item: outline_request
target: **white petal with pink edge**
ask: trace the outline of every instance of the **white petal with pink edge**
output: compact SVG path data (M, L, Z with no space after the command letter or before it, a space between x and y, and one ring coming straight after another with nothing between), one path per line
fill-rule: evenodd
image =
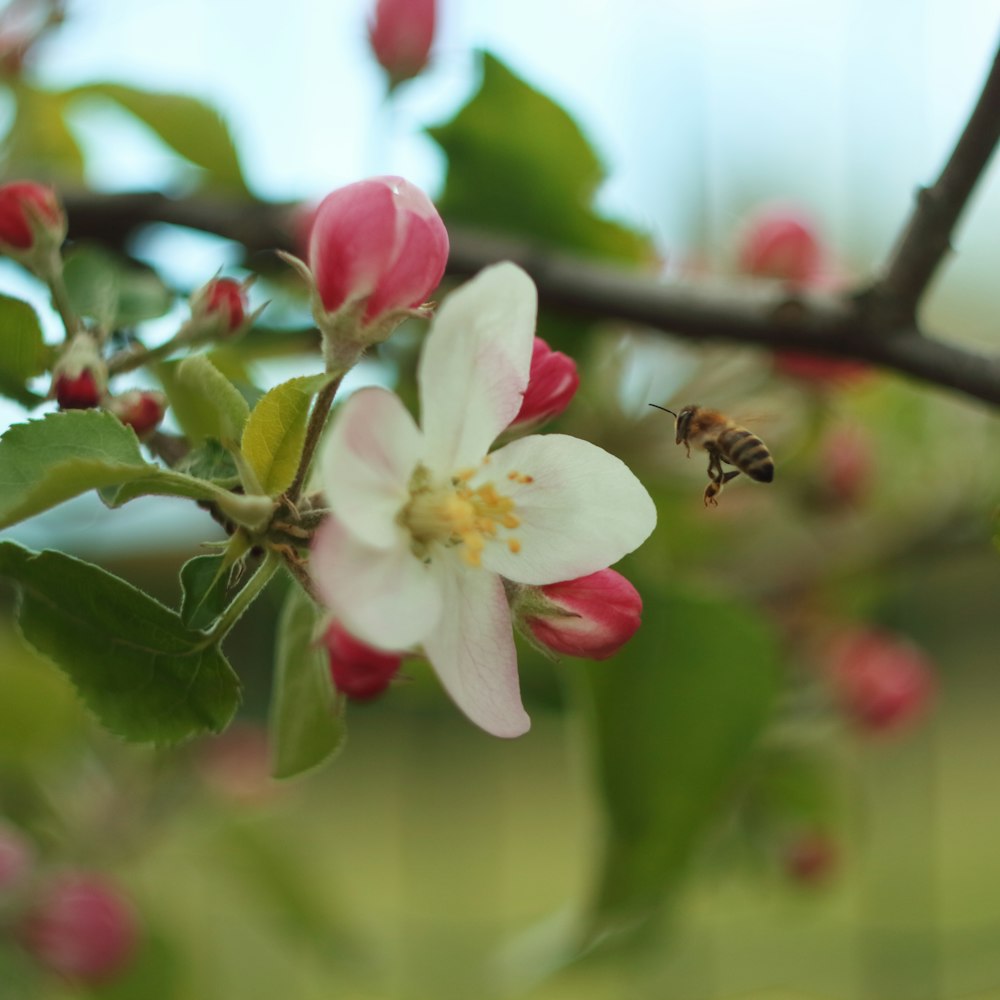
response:
M445 475L478 464L494 440L518 413L529 375L537 310L537 295L534 284L524 271L509 262L492 266L449 295L437 313L424 346L418 371L421 407L421 424L427 444L425 460L431 470Z
M391 548L373 548L358 541L332 516L326 519L315 534L311 547L309 571L318 593L326 605L357 638L379 649L394 651L404 650L422 641L435 626L442 612L442 589L440 568L420 561L409 551L409 536L398 527L398 544Z
M564 435L531 436L515 441L491 454L489 463L481 468L472 482L473 486L491 480L498 491L513 498L519 525L508 533L521 544L516 553L499 544L486 545L482 558L484 566L515 582L538 585L576 578L609 566L640 545L656 525L656 509L645 488L622 461L591 443Z
M436 627L423 641L424 650L443 685L458 707L478 726L495 736L509 738L520 736L530 728L530 721L521 704L516 655L509 608L501 580L495 574L464 566L457 560L449 560L444 578L444 609Z
M395 521L396 515L409 499L409 481L420 457L422 437L412 418L396 395L377 386L358 390L344 404L324 442L320 459L323 487L329 507L346 528L363 543L378 548L387 548L398 543L399 528Z

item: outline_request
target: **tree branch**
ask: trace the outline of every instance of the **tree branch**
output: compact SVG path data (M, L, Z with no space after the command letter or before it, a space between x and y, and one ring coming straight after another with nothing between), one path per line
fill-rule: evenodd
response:
M998 52L980 97L937 182L922 191L880 278L863 289L835 295L810 291L795 291L762 282L686 281L683 285L554 252L526 241L450 227L451 249L448 271L452 276L467 276L500 259L518 261L535 279L542 305L592 319L629 321L696 341L721 340L868 362L1000 406L1000 358L925 336L916 319L918 303L947 251L952 232L1000 137L1000 56ZM123 195L78 195L65 198L73 238L94 237L123 248L140 227L159 222L209 231L243 245L251 256L295 246L297 205L199 199L171 199L155 192Z
M915 320L920 300L951 246L951 237L959 219L1000 138L1000 51L998 51L979 97L953 151L936 182L931 187L918 190L914 208L885 267L884 274L863 297L862 305L885 312L895 325L912 324Z

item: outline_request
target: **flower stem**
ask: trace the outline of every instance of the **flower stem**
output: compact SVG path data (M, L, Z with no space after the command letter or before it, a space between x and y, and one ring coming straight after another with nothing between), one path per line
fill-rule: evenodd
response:
M269 551L264 560L206 635L202 648L217 644L232 628L243 614L256 599L274 574L280 564L279 558Z
M298 467L293 481L286 494L288 501L294 506L303 488L330 409L343 378L343 372L332 379L317 395L307 427L305 440Z
M44 261L44 265L37 272L49 289L52 303L60 317L66 332L65 340L70 340L73 335L81 329L81 324L72 306L63 276L62 265L62 260L57 250L51 254L51 260L47 255Z

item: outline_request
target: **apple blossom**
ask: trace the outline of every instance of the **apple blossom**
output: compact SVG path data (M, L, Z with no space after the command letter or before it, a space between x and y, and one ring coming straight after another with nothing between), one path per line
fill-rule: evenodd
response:
M328 627L323 640L329 655L331 675L337 689L353 700L371 700L386 690L401 666L402 657L397 654L383 652L358 640L338 623L334 622Z
M440 282L448 257L449 241L443 222L426 194L399 176L381 176L347 185L329 194L317 208L310 232L308 252L309 269L317 298L313 305L317 323L328 337L354 342L358 348L385 338L408 311L424 303Z
M575 363L572 358L560 352L553 351L542 338L535 337L533 346L529 378L520 409L508 429L524 432L535 428L559 415L566 409L579 387L579 377Z
M641 622L642 600L637 590L625 577L611 569L603 569L583 577L534 588L522 588L511 603L519 627L544 649L554 653L600 660L614 655L637 630Z
M430 326L418 369L421 422L419 428L397 395L376 386L358 391L343 405L322 447L320 474L330 512L314 537L309 568L318 594L353 636L379 649L398 652L420 646L450 696L473 722L494 735L512 737L524 733L531 724L521 704L511 616L504 582L538 586L584 576L609 565L642 543L655 526L655 508L645 489L621 461L592 444L562 435L524 436L488 454L488 448L518 412L529 375L538 297L531 279L517 266L505 262L486 269L447 298Z
M434 38L436 14L436 0L377 0L369 28L369 40L376 59L389 76L390 89L418 75L426 65Z

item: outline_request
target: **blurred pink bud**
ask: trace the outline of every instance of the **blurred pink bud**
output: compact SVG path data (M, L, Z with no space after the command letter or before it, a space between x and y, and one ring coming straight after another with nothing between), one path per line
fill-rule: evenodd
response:
M40 964L52 971L78 983L93 984L108 982L121 974L134 956L138 940L137 920L132 906L117 889L101 876L91 873L67 873L56 877L44 886L28 912L21 917L17 930L22 945Z
M162 392L143 390L130 390L108 401L107 406L123 423L132 427L138 437L142 438L153 432L163 419L167 405L165 396Z
M568 356L560 352L553 351L543 339L536 337L534 342L528 383L519 412L510 426L525 430L536 427L554 418L564 411L577 391L580 381L575 362Z
M324 640L329 655L331 674L336 688L348 697L355 700L369 700L383 693L388 687L401 666L402 658L399 654L382 652L373 648L360 641L335 622L327 630Z
M53 243L61 243L65 234L66 220L61 206L53 188L31 181L16 181L0 186L0 249L29 250L34 246L40 231L51 235Z
M867 495L871 482L875 465L870 438L861 427L839 426L831 429L822 440L819 450L819 475L822 499L834 507L848 507L857 505Z
M4 897L22 886L33 867L35 854L32 844L28 840L18 829L0 820L0 903Z
M449 242L444 224L430 200L416 187L397 176L384 176L357 182L330 193L317 209L309 240L309 263L322 305L330 314L342 308L363 305L363 322L367 323L387 312L413 308L425 302L441 280L447 262Z
M860 380L870 374L871 368L862 362L790 351L777 351L774 355L774 369L784 375L817 385L843 385Z
M822 831L804 831L786 845L782 858L784 868L789 877L799 884L813 886L828 880L838 865L838 853L837 845L831 837Z
M610 658L631 638L641 623L642 600L634 586L622 575L611 569L604 569L577 579L524 589L515 600L514 613L521 628L527 631L540 644L554 653L597 660Z
M202 776L214 791L233 802L249 806L265 803L274 797L283 786L271 779L267 734L264 726L250 722L237 722L216 738L204 741L199 748L198 763Z
M389 76L390 89L418 75L426 66L434 37L436 16L436 0L377 0L369 27L369 39L375 58Z
M822 257L820 245L812 224L805 216L792 209L770 208L761 211L749 221L743 233L738 252L739 268L746 274L783 280L797 284L814 284L819 275Z
M934 671L928 659L915 645L895 635L882 631L862 628L854 630L834 641L829 654L828 673L834 694L846 715L861 729L871 732L889 732L915 720L926 712L933 697L935 688Z

